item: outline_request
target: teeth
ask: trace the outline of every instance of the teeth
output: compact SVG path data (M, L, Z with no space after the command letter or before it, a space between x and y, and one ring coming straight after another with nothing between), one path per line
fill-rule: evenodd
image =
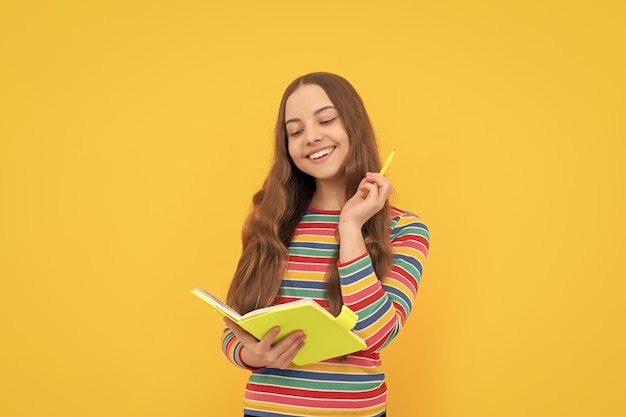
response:
M309 158L314 160L322 157L330 153L335 149L331 147L309 155Z

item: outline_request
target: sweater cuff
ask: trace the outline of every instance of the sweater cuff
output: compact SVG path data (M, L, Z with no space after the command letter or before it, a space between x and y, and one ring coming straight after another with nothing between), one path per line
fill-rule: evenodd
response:
M337 267L340 268L344 267L359 261L360 260L368 256L369 254L370 253L366 252L356 258L353 259L346 262L341 262L337 261Z
M258 367L256 368L248 366L243 360L242 355L242 351L244 347L243 345L237 349L236 356L236 360L239 365L244 368L253 372L258 372L264 369L266 368L264 367Z

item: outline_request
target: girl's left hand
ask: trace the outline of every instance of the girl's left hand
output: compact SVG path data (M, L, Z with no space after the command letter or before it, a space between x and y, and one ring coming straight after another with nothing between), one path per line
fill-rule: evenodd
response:
M260 340L257 339L230 319L225 316L224 321L227 326L235 335L238 341L242 343L241 357L245 364L253 368L268 367L272 367L283 369L288 367L304 344L305 337L303 331L295 331L289 334L278 343L274 344L275 339L279 333L279 327L274 327Z
M340 225L344 226L361 228L366 221L383 208L386 201L393 192L393 188L388 180L381 174L368 172L365 178L361 181L355 194L345 204L342 209L340 216Z

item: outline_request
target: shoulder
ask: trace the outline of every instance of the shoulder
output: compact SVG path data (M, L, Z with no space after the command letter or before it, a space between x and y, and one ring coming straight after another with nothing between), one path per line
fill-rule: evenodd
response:
M391 238L392 240L399 237L409 235L418 235L423 237L427 240L430 240L430 236L428 227L424 221L415 213L392 206L390 208L391 228Z

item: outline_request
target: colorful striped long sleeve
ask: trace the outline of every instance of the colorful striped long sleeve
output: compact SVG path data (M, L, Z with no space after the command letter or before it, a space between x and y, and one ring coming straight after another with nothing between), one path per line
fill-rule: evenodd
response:
M244 406L245 414L261 417L300 416L304 417L335 416L376 417L385 412L387 391L379 353L398 333L403 326L411 310L417 292L429 246L429 232L425 224L414 214L392 207L391 239L394 256L393 269L380 280L376 277L369 254L365 253L356 259L338 265L343 300L359 317L354 331L366 341L367 348L343 358L333 359L303 366L292 365L284 370L273 368L252 369L247 367L240 357L241 344L227 328L222 336L222 348L226 355L236 366L252 370L246 389ZM339 219L339 211L325 211L309 208L297 228L290 246L288 264L282 282L277 302L282 303L303 298L311 298L326 307L325 274L338 249L335 233Z

